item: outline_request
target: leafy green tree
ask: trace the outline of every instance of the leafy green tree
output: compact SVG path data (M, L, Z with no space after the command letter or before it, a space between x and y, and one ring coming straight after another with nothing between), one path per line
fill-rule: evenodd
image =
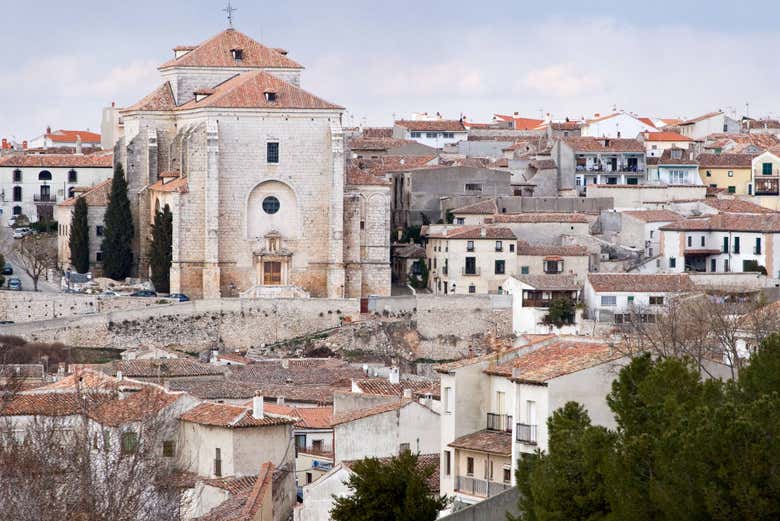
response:
M563 297L553 300L548 308L548 311L543 320L544 324L553 325L559 328L565 325L573 324L575 320L575 306L571 299Z
M71 264L78 273L87 273L89 270L89 237L88 214L88 208L86 201L83 197L79 197L76 201L72 214L69 242Z
M152 226L152 237L150 249L150 257L151 279L156 291L166 293L170 292L170 271L172 259L172 221L173 217L169 207L166 203L162 211L156 213L154 222Z
M346 483L352 494L347 497L334 497L334 506L330 512L333 521L434 521L441 510L447 506L449 499L438 496L430 487L428 480L436 470L434 466L420 464L418 456L406 450L398 456L386 461L370 458L359 461L352 466L353 473Z
M115 280L121 280L130 275L133 264L132 241L134 234L134 228L128 195L128 189L122 166L118 163L115 168L109 200L104 219L104 239L102 244L103 260L103 267L105 275Z
M420 289L427 288L429 277L429 272L426 259L422 258L415 261L416 271L413 271L409 276L409 281L413 287Z

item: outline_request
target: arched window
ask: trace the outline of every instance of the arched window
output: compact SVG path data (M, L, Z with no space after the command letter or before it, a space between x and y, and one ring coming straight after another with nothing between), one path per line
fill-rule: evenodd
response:
M68 171L68 183L76 183L78 180L78 175L76 169L72 169Z
M22 210L21 206L14 206L13 209L13 215L17 216L22 214Z
M13 189L13 201L17 202L22 201L22 187L20 186L14 186Z
M39 173L38 178L41 181L50 181L52 180L52 176L51 172L47 170L44 170Z

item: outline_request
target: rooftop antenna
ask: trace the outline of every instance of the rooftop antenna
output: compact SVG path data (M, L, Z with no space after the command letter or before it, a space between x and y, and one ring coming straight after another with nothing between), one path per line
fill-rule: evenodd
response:
M230 0L228 0L228 2L226 8L222 9L223 12L227 13L227 18L229 25L230 28L233 28L233 13L239 9L235 8L232 8Z

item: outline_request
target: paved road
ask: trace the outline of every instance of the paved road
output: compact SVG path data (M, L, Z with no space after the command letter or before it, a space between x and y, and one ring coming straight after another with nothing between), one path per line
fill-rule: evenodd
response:
M10 262L13 267L14 271L13 275L5 275L5 284L2 289L7 289L7 283L8 279L14 277L19 278L22 282L23 291L32 291L34 286L31 278L23 270L14 251L14 241L20 240L12 238L12 229L6 226L0 226L0 252L5 256L6 262ZM42 279L39 279L38 287L39 291L46 292L60 292L59 287L53 285Z

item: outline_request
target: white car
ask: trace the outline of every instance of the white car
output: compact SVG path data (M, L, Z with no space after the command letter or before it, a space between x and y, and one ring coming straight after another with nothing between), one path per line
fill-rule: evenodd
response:
M16 217L9 218L7 226L11 228L12 228L15 226L16 222Z
M16 228L13 233L13 238L17 239L18 238L23 238L33 233L33 230L29 228L25 227L19 227L21 228Z

